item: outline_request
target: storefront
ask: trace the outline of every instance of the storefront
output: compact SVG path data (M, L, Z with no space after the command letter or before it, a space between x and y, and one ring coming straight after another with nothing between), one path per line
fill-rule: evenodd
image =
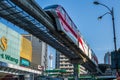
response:
M15 80L13 79L17 80L17 78L25 78L26 75L28 78L28 75L41 74L41 72L30 68L29 65L30 67L30 63L32 59L31 60L32 54L32 49L31 42L22 37L19 33L16 32L4 25L5 24L0 23L0 78L1 78L0 80Z
M0 61L13 64L15 65L19 65L20 59L20 51L21 39L21 35L11 29L7 27L1 23L0 24Z

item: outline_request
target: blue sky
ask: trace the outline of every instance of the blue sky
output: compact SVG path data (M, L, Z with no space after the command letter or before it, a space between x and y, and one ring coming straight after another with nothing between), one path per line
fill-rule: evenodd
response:
M112 24L111 15L107 14L109 15L104 16L102 20L97 20L98 16L100 16L107 12L108 11L105 7L98 5L94 5L93 2L95 0L36 0L39 5L43 8L47 6L47 5L58 4L62 5L65 9L69 15L80 31L85 39L93 50L97 56L99 60L100 63L103 63L104 55L106 52L114 50L113 37L113 33ZM119 9L120 5L120 1L118 0L96 0L98 1L105 4L111 8L112 7L114 7L115 17L116 34L117 40L117 48L120 48L120 16L120 11Z
M43 8L47 6L47 5L58 4L62 5L65 9L69 15L80 31L85 40L86 40L97 56L99 60L100 63L103 63L104 55L106 52L114 50L113 37L113 33L112 24L111 15L107 15L101 20L97 20L97 17L103 14L108 11L107 9L99 5L99 6L93 4L93 1L95 0L34 0ZM112 7L114 7L115 16L116 38L117 36L117 48L120 48L120 16L120 1L118 0L96 0L107 5L111 8ZM11 25L10 23L5 21L2 19L0 19L0 23L1 22L17 31L17 32L21 33L25 33L25 31L24 31L19 28L15 27L15 25ZM54 55L55 51L54 49L50 47L49 51L53 52Z

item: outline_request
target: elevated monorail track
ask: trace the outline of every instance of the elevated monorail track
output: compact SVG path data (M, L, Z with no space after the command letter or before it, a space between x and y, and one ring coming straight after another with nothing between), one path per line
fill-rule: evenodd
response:
M42 9L34 0L0 0L0 17L1 17L5 19L14 24L30 33L43 41L47 43L56 49L61 52L65 55L70 59L72 63L79 63L86 67L90 72L97 72L99 70L97 66L81 51L78 47L71 42L67 40L67 38L62 35L60 35L56 30L55 32L54 26L55 26L54 22Z

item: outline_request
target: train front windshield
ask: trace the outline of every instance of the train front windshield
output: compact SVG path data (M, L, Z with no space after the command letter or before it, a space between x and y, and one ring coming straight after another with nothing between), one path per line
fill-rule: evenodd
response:
M51 5L53 6L48 6L43 9L53 9L58 7L58 5Z

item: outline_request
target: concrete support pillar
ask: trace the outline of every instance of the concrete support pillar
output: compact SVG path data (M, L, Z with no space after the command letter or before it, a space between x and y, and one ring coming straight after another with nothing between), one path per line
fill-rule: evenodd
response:
M74 80L78 80L78 64L73 64L74 66Z

